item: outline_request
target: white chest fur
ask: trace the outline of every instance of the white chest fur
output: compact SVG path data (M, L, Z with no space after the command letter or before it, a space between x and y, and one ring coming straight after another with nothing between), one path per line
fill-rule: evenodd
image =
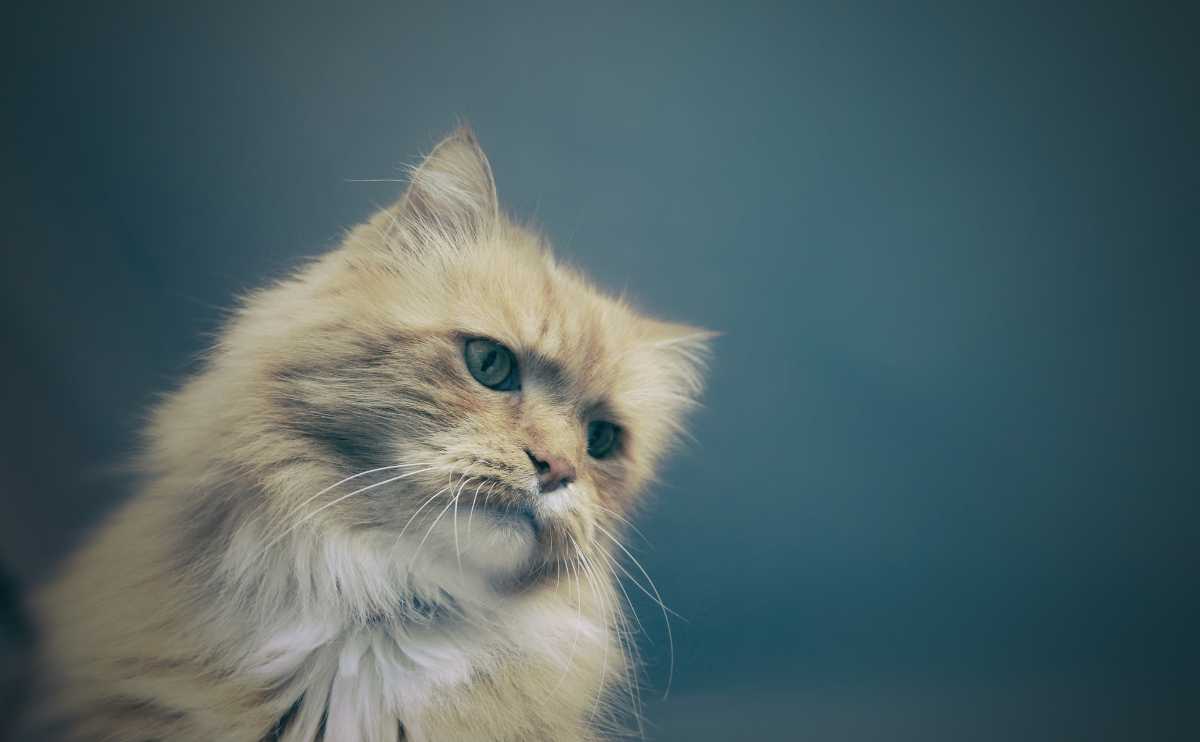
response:
M522 667L535 667L544 672L570 672L576 654L592 650L608 641L603 627L564 603L540 601L514 607L486 620L432 622L428 624L374 625L338 630L314 626L277 632L265 649L256 673L276 677L308 666L304 705L285 736L286 742L313 740L324 712L326 742L395 742L402 723L408 740L416 742L428 739L424 723L432 707L471 701L471 685L493 674L520 672ZM310 699L326 699L325 704L311 703Z

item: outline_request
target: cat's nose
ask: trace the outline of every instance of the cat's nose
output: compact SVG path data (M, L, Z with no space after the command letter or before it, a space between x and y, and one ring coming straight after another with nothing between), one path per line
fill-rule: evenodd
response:
M542 450L526 449L527 454L535 468L541 493L547 493L571 483L576 477L575 467L564 458L552 455Z

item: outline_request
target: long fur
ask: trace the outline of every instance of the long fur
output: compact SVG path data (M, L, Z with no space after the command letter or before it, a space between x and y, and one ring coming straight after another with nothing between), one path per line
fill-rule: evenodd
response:
M626 729L637 718L636 669L617 574L639 577L619 543L638 500L699 392L708 335L691 327L652 320L600 292L552 256L541 237L505 218L498 206L491 168L471 132L459 129L416 168L404 198L349 234L343 245L278 284L247 297L207 358L202 370L159 404L147 429L141 490L80 549L36 600L43 632L35 723L65 739L202 741L591 740ZM496 392L474 381L463 362L463 342L471 337L488 337L514 350L524 379L519 393ZM578 477L566 487L540 495L529 448L553 451L574 463ZM587 423L598 418L617 423L621 437L616 455L596 460L587 454Z

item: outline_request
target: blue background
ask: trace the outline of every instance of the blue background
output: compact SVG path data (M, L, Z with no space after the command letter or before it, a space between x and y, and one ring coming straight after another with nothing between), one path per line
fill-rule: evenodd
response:
M720 330L705 408L694 420L695 442L672 460L635 550L674 609L677 658L672 695L646 694L654 740L1200 739L1198 524L1200 110L1195 9L1140 4L896 3L623 5L406 3L354 5L125 3L46 4L4 22L0 190L0 339L3 343L0 557L26 583L40 578L128 489L113 465L129 450L146 407L190 369L236 294L277 277L401 192L394 178L462 117L473 124L492 159L504 203L545 227L562 255L651 311ZM662 690L668 676L665 631L648 601L640 601L650 684Z

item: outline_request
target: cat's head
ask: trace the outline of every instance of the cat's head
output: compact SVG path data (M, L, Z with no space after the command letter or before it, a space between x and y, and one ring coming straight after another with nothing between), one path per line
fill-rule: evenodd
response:
M557 262L540 236L508 220L499 209L490 165L471 132L462 129L440 143L412 175L403 199L351 233L342 247L293 280L251 299L224 341L219 363L249 366L254 438L230 443L258 465L268 455L279 461L281 474L268 474L279 520L290 528L368 530L423 551L423 558L459 561L467 568L502 579L543 575L579 550L590 551L620 531L699 391L709 333L641 316L622 301L601 293L574 271ZM342 477L369 472L352 480L330 487Z

